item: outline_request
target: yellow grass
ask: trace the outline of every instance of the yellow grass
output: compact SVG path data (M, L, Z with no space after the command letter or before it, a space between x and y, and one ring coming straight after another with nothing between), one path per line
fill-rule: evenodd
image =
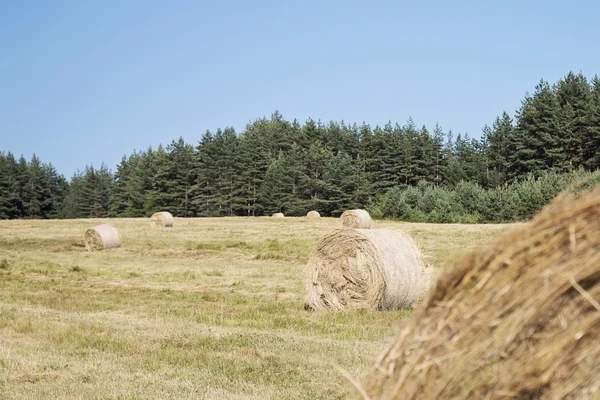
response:
M147 219L111 219L56 221L0 221L0 399L64 398L99 399L269 399L320 399L343 398L351 391L339 367L353 376L362 376L409 312L355 312L317 313L304 311L303 268L317 237L339 226L339 219L286 218L281 220L269 218L176 219L174 227L167 230L150 229ZM492 241L511 226L405 224L379 221L376 226L411 233L432 264L440 267L469 250ZM114 224L121 234L122 248L93 253L84 251L83 235L87 227L108 222Z

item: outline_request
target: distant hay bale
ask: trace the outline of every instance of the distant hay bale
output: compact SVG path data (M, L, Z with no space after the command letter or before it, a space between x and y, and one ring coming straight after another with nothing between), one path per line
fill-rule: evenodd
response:
M391 310L411 307L417 300L422 289L420 282L421 273L425 266L422 254L411 238L402 233L389 230L375 230L342 228L329 233L318 241L309 258L306 268L306 279L305 283L308 306L315 310L368 309L374 310L378 309Z
M307 217L310 218L318 218L320 217L320 213L318 211L312 210L307 213Z
M575 199L558 199L541 211L532 222L507 235L498 242L459 261L441 275L428 298L408 322L392 345L380 355L361 388L357 383L363 399L480 399L513 398L592 399L600 393L600 189Z
M348 210L342 213L341 218L342 225L346 227L360 229L369 229L371 226L372 220L369 214L366 210L360 209L354 209L352 210Z
M275 218L284 218L284 214L279 212L280 213L276 213L272 214L272 217Z
M84 237L85 242L85 246L88 251L97 251L120 247L121 244L119 234L115 227L109 224L101 224L87 230Z
M157 212L152 215L150 221L152 227L172 227L174 222L174 219L171 213L167 212Z

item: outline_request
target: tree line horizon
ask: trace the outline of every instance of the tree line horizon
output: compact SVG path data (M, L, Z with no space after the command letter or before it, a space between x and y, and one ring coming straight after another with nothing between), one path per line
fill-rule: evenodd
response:
M480 139L443 130L438 124L432 129L417 125L411 117L403 124L389 122L383 126L340 122L288 121L278 111L249 123L239 134L231 127L205 132L195 146L180 138L168 144L123 156L114 173L104 163L98 168L88 166L75 172L69 180L34 155L28 160L0 150L0 219L31 218L74 218L145 217L157 211L168 211L177 217L260 216L280 212L292 216L301 216L314 209L326 216L338 216L348 208L367 208L375 217L428 222L504 222L527 218L573 181L600 168L600 79L570 72L553 85L542 79L531 94L527 93L513 117L504 111L491 124L484 127ZM505 204L506 213L501 215L496 212L500 203ZM527 202L536 204L533 211Z

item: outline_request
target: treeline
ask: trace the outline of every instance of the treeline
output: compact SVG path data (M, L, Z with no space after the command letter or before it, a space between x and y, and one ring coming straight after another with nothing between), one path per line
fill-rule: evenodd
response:
M30 161L26 161L22 155L17 161L11 153L5 154L0 152L0 219L35 218L59 218L64 217L64 201L69 192L69 184L63 176L58 174L55 168L50 164L44 164L34 155Z
M177 216L259 216L281 211L288 215L303 215L313 208L325 215L337 216L347 208L366 207L383 217L446 222L447 218L435 214L450 214L441 207L416 206L409 200L419 193L453 202L452 196L443 193L462 193L466 191L493 193L513 190L516 182L536 182L537 178L569 180L580 169L591 171L600 168L600 80L570 73L553 86L542 80L531 95L526 95L514 118L505 112L490 126L485 126L481 140L436 127L431 130L424 126L419 127L411 118L402 125L390 122L382 126L347 124L343 122L288 121L279 113L252 122L239 134L229 127L205 132L195 146L180 139L166 146L133 153L124 157L113 173L104 165L99 168L87 167L73 176L69 183L48 164L43 164L35 157L29 162L15 159L13 155L0 153L0 218L47 218L130 217L147 216L158 210L166 210ZM496 222L525 217L527 213L492 215L482 210L473 210L467 206L453 212L455 216L470 215L479 222ZM490 210L494 209L493 195L488 195Z
M531 218L558 195L562 192L576 194L579 183L594 189L600 184L600 170L594 173L580 169L569 173L544 172L537 179L531 173L525 178L506 185L486 189L475 183L463 181L452 187L435 186L429 183L421 182L415 186L403 190L393 189L383 196L377 196L368 209L374 218L387 218L413 222L446 223L501 223L527 220Z

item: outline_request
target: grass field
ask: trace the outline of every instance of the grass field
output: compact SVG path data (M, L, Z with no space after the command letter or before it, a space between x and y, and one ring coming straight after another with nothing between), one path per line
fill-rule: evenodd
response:
M173 229L150 229L149 219L38 221L0 221L0 398L5 399L163 399L167 398L222 399L320 399L343 398L353 389L339 369L360 377L411 311L319 313L304 311L303 267L317 238L340 224L338 219L217 218L213 219L176 219ZM376 226L408 232L413 236L432 264L440 268L466 252L496 239L511 225L443 225L379 222ZM83 248L84 229L108 221L120 229L122 248L91 254Z

